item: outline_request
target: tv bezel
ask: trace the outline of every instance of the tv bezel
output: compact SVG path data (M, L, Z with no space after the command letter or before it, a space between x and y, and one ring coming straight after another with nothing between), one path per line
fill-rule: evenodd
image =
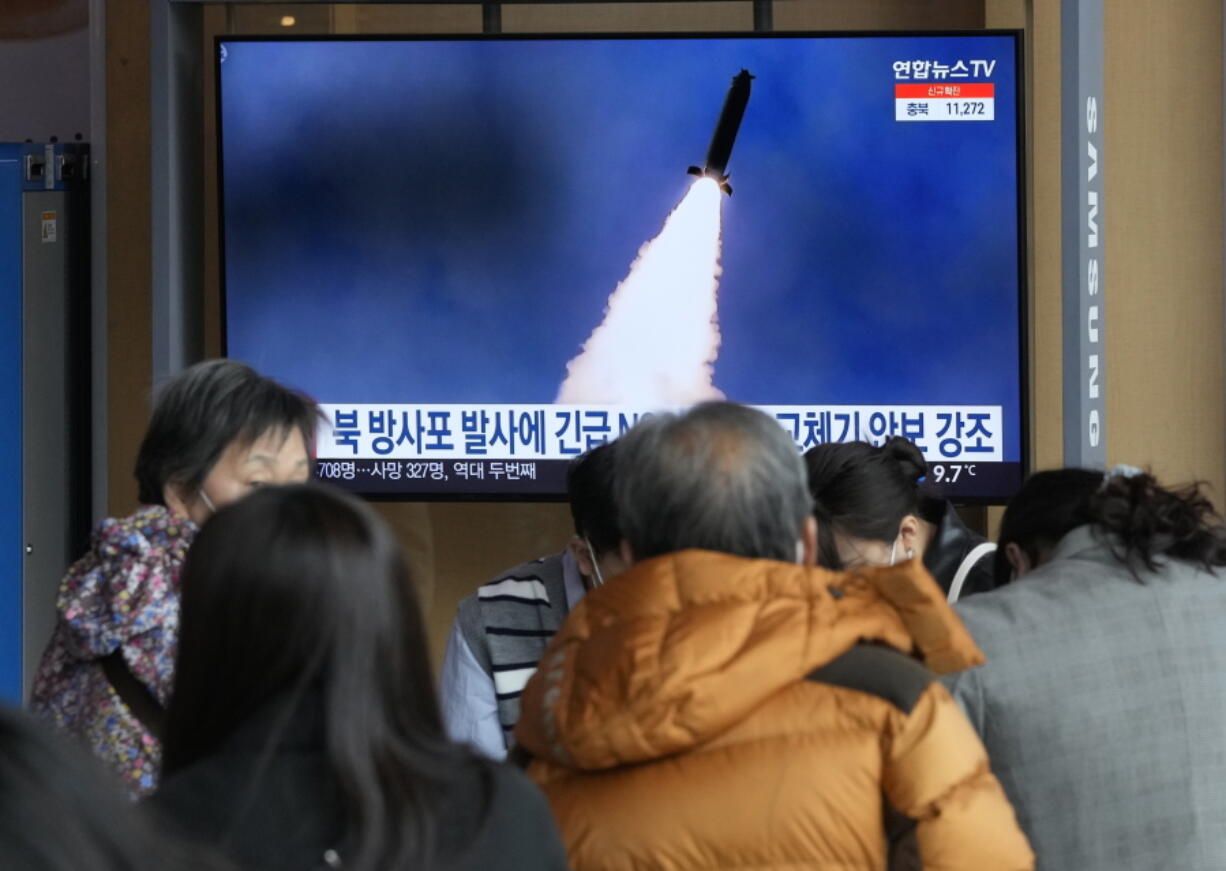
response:
M219 331L222 356L228 356L227 281L225 249L225 225L223 97L220 52L224 43L249 42L473 42L615 40L791 39L958 37L1011 37L1014 41L1015 148L1017 193L1018 332L1019 428L1021 482L1032 473L1032 395L1030 349L1029 235L1027 201L1029 182L1027 171L1026 130L1027 123L1024 54L1024 30L1012 28L979 29L902 30L760 31L580 32L556 33L389 34L269 34L214 35L211 61L213 65L217 209ZM382 502L565 502L566 493L474 493L436 492L390 493L350 490L369 501ZM1013 494L1005 497L973 496L955 498L955 504L969 506L1004 505Z

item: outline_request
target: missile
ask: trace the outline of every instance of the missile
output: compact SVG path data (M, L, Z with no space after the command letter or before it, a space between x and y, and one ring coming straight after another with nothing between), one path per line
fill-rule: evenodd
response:
M710 177L716 180L724 194L731 195L732 189L728 182L729 176L726 169L750 95L752 75L743 68L733 79L728 91L707 152L705 167L690 166L687 171L691 175Z

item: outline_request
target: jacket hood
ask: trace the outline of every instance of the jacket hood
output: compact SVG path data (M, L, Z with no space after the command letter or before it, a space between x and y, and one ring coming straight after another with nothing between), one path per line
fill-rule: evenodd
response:
M744 719L768 697L834 659L861 640L875 641L918 656L933 672L946 673L982 663L981 653L918 559L892 567L837 573L769 560L754 560L692 549L647 560L587 595L551 643L523 695L516 739L530 753L573 768L595 770L660 758L697 746Z

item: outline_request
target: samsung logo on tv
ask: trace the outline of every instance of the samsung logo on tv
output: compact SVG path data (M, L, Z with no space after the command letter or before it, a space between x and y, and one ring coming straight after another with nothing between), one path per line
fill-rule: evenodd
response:
M1099 326L1100 310L1097 298L1099 293L1099 241L1098 218L1101 181L1098 177L1098 154L1095 139L1098 132L1097 101L1093 95L1086 99L1085 121L1086 125L1088 158L1085 239L1088 260L1085 292L1087 299L1086 328L1087 332L1086 387L1089 403L1086 423L1088 440L1091 447L1098 447L1101 439L1100 390L1100 356L1101 334Z

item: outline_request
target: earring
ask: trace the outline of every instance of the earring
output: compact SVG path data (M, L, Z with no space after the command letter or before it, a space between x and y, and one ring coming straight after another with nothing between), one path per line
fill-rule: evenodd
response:
M914 556L914 552L910 547L905 551L905 555L908 560L912 559Z

